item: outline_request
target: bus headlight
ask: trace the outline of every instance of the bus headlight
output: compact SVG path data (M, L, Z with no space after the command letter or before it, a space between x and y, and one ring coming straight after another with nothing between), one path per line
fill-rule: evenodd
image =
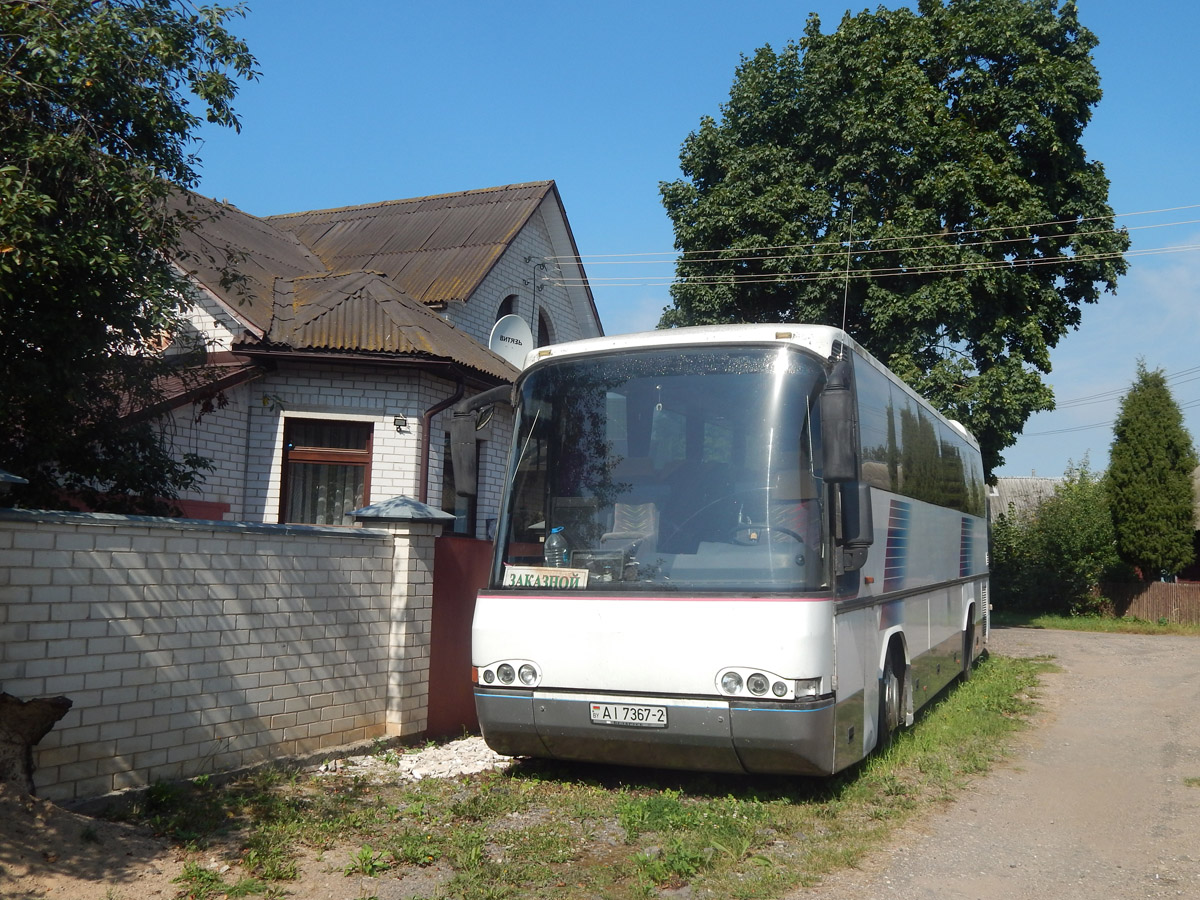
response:
M540 685L542 677L541 669L534 660L512 659L493 662L484 666L474 667L473 674L478 684L534 688Z
M771 699L786 701L815 698L821 695L822 678L789 679L766 670L746 667L727 667L718 672L715 681L719 693L729 697L747 697Z

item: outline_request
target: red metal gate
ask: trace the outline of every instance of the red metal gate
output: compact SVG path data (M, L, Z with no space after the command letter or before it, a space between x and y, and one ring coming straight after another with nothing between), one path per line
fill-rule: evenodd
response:
M427 737L441 737L461 734L465 731L478 733L478 724L470 679L470 634L477 591L486 585L491 561L492 546L490 542L455 536L443 536L436 540L435 548Z

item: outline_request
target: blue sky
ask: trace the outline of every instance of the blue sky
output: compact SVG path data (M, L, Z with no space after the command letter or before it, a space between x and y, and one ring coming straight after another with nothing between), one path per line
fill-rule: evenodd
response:
M548 179L557 181L607 334L652 328L669 300L673 231L659 200L658 182L679 177L679 146L704 115L718 116L741 57L768 43L777 49L800 37L809 11L820 14L824 31L831 31L848 8L857 13L869 5L824 2L661 0L590 2L417 2L411 0L250 0L250 12L231 26L258 58L263 77L241 89L237 105L244 126L240 135L209 127L202 131L200 190L259 216ZM1138 358L1166 373L1193 437L1200 435L1200 251L1200 213L1200 165L1197 160L1200 101L1193 45L1200 30L1200 3L1079 0L1080 18L1101 40L1095 56L1105 94L1083 139L1088 156L1103 161L1111 181L1110 204L1133 238L1130 271L1115 295L1085 309L1081 329L1067 336L1054 352L1051 376L1061 409L1032 417L998 475L1061 475L1070 460L1104 468L1119 399L1133 380Z

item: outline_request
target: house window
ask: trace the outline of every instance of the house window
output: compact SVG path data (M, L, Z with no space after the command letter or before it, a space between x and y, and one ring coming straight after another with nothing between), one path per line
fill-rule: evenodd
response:
M537 347L542 347L553 343L553 337L549 321L544 311L539 310L538 316Z
M454 469L451 448L451 437L446 433L443 446L442 510L456 516L451 530L456 533L475 537L476 507L476 496L457 496ZM478 460L481 455L482 442L476 442L476 456L477 464L476 473L478 485Z
M370 465L373 427L371 423L292 418L285 421L281 522L329 525L353 525L348 513L369 504Z
M518 299L516 295L508 295L501 303L496 314L496 321L507 315L515 314L516 310L516 303Z

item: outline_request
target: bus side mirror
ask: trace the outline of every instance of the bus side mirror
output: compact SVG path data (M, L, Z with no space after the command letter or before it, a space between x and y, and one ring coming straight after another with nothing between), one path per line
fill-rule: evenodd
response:
M460 496L475 496L477 492L477 455L476 432L481 426L480 412L500 402L512 405L512 385L502 385L461 401L453 407L450 425L451 459L453 465L456 494ZM482 424L486 424L487 419L483 418Z
M475 437L478 415L477 411L459 412L456 408L452 413L450 428L451 457L452 461L456 494L460 496L474 496L477 492L477 446Z
M842 536L841 547L842 566L844 571L857 571L866 563L869 549L873 542L873 517L871 505L871 488L869 484L860 481L841 485Z
M857 458L858 454L851 361L847 358L838 361L830 373L820 399L823 478L826 483L834 484L855 481L858 476Z

